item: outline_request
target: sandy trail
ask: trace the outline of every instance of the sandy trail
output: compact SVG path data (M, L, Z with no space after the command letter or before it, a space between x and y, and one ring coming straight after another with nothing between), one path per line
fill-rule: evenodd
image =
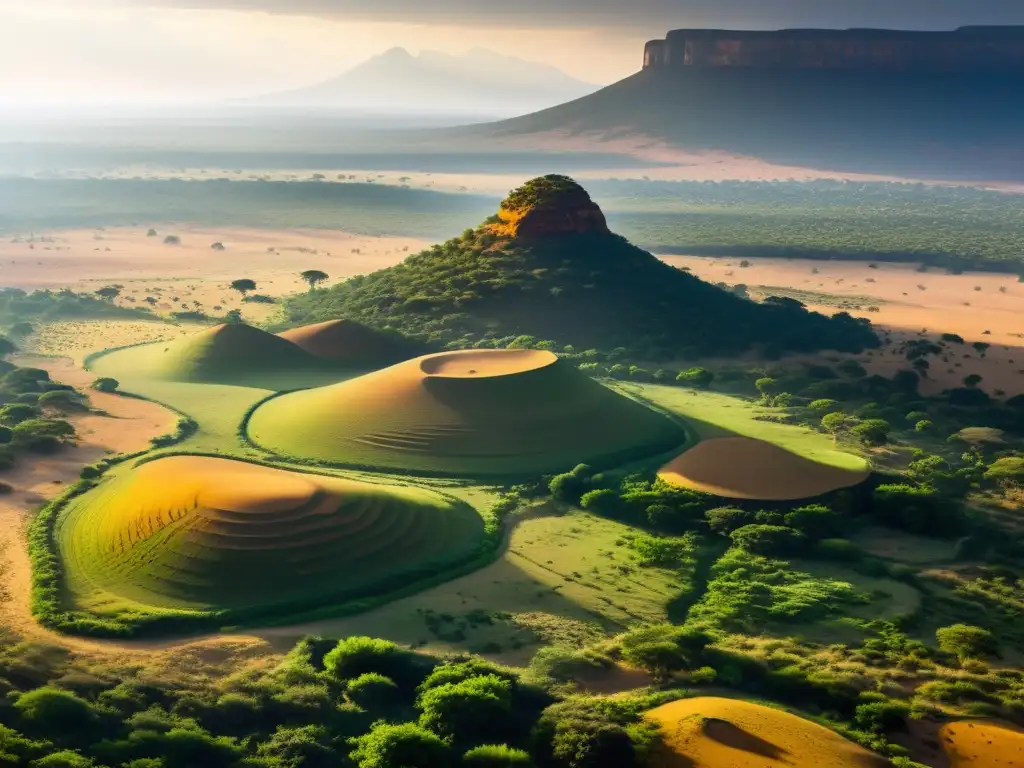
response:
M31 570L25 540L26 527L33 512L78 479L82 467L111 454L136 451L147 447L151 438L171 431L177 419L175 414L153 403L89 390L93 408L106 412L106 416L91 414L70 417L80 434L79 443L52 456L26 457L0 478L14 488L12 494L0 496L0 578L4 579L0 593L0 624L27 639L57 645L79 653L125 656L167 651L171 656L185 649L202 653L262 653L271 650L260 638L243 635L224 635L163 641L107 641L83 639L55 633L40 626L30 612ZM79 387L86 386L95 378L66 359L21 357L17 363L46 369L53 379Z

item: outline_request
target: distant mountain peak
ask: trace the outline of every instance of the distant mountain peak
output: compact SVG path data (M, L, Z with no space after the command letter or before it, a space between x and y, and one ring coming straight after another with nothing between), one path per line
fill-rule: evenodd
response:
M498 235L510 237L535 237L548 235L593 232L605 234L609 232L603 212L582 186L567 176L551 174L533 179L511 192L501 204L497 216L498 220L490 225L491 231Z

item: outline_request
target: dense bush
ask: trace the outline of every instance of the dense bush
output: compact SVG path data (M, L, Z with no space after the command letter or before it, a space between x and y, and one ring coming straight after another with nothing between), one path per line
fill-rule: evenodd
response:
M380 721L369 732L353 740L354 749L349 757L360 768L444 768L455 765L455 757L449 745L434 733L413 723L392 724Z
M806 548L806 537L800 532L785 526L757 524L750 524L735 530L729 535L735 545L749 552L768 555L785 555L797 553Z

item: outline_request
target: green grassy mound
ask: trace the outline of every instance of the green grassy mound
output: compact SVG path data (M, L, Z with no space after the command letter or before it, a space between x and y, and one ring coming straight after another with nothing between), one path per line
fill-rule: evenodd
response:
M514 476L562 470L580 462L608 463L666 450L685 441L683 428L661 414L591 380L551 353L531 350L472 350L424 356L340 384L275 397L257 408L248 422L248 437L258 445L279 454L336 464L463 476L476 475Z
M172 609L197 611L242 610L279 605L286 614L290 605L309 609L388 592L477 556L485 539L483 521L472 509L425 490L376 485L332 477L297 473L225 459L176 455L152 461L103 481L100 487L71 501L59 521L55 538L77 608L110 616L125 611Z
M169 342L161 342L130 350L134 375L170 381L206 383L231 383L254 374L284 370L296 371L323 368L324 363L289 341L256 328L241 324L221 324Z
M388 334L350 320L337 319L291 329L277 335L294 344L316 357L342 364L356 365L363 364L391 364L413 356L419 352L414 345L396 334Z

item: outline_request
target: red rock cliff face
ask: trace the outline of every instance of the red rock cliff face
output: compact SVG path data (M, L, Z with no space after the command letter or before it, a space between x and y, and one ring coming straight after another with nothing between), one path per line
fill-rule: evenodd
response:
M1024 73L1024 27L966 27L950 32L920 32L889 30L787 30L768 32L713 30L678 30L670 32L665 40L650 41L645 48L644 69L721 68L833 70L899 72L991 72Z

